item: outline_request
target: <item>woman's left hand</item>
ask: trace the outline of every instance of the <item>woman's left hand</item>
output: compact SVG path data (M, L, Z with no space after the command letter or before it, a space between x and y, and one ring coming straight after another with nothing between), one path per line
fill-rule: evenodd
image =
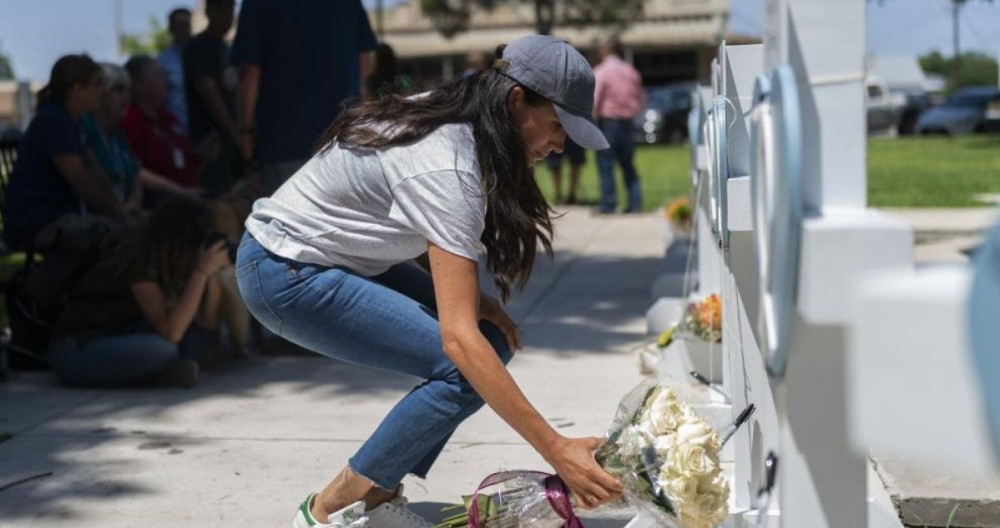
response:
M488 321L494 324L503 332L506 337L511 354L523 348L518 328L497 299L484 293L485 294L481 294L479 306L479 319Z

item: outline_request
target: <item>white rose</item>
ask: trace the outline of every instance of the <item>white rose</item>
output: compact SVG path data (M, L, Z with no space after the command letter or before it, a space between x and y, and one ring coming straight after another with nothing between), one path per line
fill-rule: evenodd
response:
M677 442L679 445L686 444L693 444L708 447L717 445L719 443L717 434L712 427L707 424L704 419L696 418L680 425L677 429Z
M643 422L630 428L643 437L644 441L643 447L648 446L653 444L658 435L652 422Z
M654 441L653 446L661 460L667 460L670 452L673 450L676 445L676 435L674 433L658 436Z
M682 508L686 505L694 502L698 495L698 478L666 473L661 475L660 484L668 498L675 507Z
M681 521L682 525L686 528L713 528L713 525L707 521L693 517L690 513L681 511Z
M699 494L696 500L696 510L695 516L714 525L723 522L728 514L728 505L727 503L728 497L717 493L709 493L705 494Z
M650 445L650 440L646 433L635 426L624 429L617 442L621 453L627 457L638 457L646 447Z
M729 492L729 485L727 480L723 474L720 467L717 470L699 478L699 493L716 493L724 495L728 498Z
M681 414L684 422L688 421L699 420L702 418L697 415L691 406L685 403L681 403Z
M652 430L658 434L665 434L673 432L682 422L682 411L681 404L678 403L676 396L672 390L668 389L660 392L654 400L645 414L643 421L650 423L652 426Z
M673 474L688 476L697 478L712 474L714 473L718 466L717 461L703 446L695 444L680 444L670 453L668 465L668 470Z

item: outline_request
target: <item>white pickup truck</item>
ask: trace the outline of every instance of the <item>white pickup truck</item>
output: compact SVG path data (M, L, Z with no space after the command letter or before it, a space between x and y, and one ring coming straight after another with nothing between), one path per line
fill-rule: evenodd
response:
M865 88L867 121L867 132L869 136L876 135L883 135L892 137L897 135L900 115L903 107L906 103L905 94L891 93L886 82L882 77L875 75L866 76Z

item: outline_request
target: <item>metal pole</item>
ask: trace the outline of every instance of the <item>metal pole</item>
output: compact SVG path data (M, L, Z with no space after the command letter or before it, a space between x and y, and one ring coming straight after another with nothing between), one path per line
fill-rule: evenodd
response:
M117 57L119 60L123 59L124 53L123 46L122 23L122 0L114 0L113 4L114 14L114 29L115 33Z
M384 8L383 4L383 0L376 0L376 31L380 41L384 38L383 19L383 12Z
M961 72L960 38L959 29L959 19L961 6L964 0L952 0L953 6L953 44L954 48L953 63L953 73L952 88L957 88L960 82Z

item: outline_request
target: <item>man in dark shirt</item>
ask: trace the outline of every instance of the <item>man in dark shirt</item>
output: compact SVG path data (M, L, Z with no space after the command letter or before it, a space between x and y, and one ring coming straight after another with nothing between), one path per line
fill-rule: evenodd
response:
M280 2L261 0L243 0L237 32L233 48L232 61L239 69L240 146L245 160L252 158L256 134L257 159L261 162L268 194L273 192L311 156L319 139L338 113L343 100L360 95L361 82L370 72L370 53L377 43L360 0L287 0Z
M236 181L237 157L235 147L237 139L237 129L234 118L234 94L236 86L236 72L229 65L227 45L224 38L234 22L234 0L205 0L205 10L209 23L205 31L192 38L184 51L184 70L189 118L190 134L193 143L198 144L212 135L219 143L216 160L209 160L202 176L201 185L211 193L218 194L227 190Z

